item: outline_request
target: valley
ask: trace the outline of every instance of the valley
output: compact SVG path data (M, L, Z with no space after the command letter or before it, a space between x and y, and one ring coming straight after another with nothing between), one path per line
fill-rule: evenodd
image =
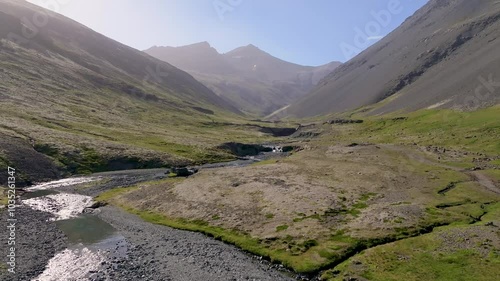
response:
M370 280L396 280L401 273L371 267L374 258L378 264L400 264L411 281L423 278L453 278L466 263L472 275L481 273L485 281L497 275L498 251L498 210L500 195L498 172L499 146L488 147L477 141L471 142L470 133L487 143L495 143L497 121L478 130L473 129L484 117L499 111L495 108L443 119L440 111L419 112L405 117L364 118L362 123L334 122L315 122L303 127L293 136L279 138L280 145L295 147L289 156L250 161L243 166L224 166L212 165L187 178L165 178L164 170L142 170L95 174L91 177L103 177L99 181L55 188L60 192L74 192L94 196L96 201L112 205L98 208L97 216L102 217L121 233L128 233L127 241L134 241L135 234L129 230L142 221L183 230L198 232L235 246L264 259L280 264L296 273L277 273L284 280L297 276L303 280L340 280L370 276ZM462 126L464 133L446 131L446 119L453 123L458 116L468 120ZM424 274L417 269L418 263L405 265L404 261L433 262L437 266ZM415 244L431 249L431 255L423 256L410 246ZM417 125L426 126L436 120L442 122L439 128L420 131ZM396 126L400 130L414 130L402 139L392 136ZM153 256L155 241L149 240L147 250ZM150 272L151 266L143 264L137 272ZM210 279L210 274L204 271L203 276ZM132 251L127 260L137 255ZM465 238L470 239L466 244L460 242ZM437 146L427 145L430 140ZM377 132L375 141L373 131Z
M499 58L498 46L500 5L498 1L430 0L394 29L348 61L309 66L283 60L250 43L221 53L207 41L179 47L152 47L143 51L127 46L65 16L26 1L0 0L0 228L16 242L14 250L6 239L0 243L0 252L6 262L0 263L0 281L255 280L315 280L338 281L496 280L500 274L500 151ZM31 27L24 19L42 16L48 20ZM306 28L308 36L330 37L326 29L315 35ZM156 34L155 41L167 46L169 41ZM297 45L315 45L304 38ZM14 275L8 260L16 259ZM288 28L279 35L302 31ZM16 214L15 230L12 225L12 209ZM283 48L280 57L294 53ZM9 198L9 189L16 192L17 198ZM26 39L27 30L36 34ZM154 28L143 33L157 33Z
M218 95L235 105L242 111L250 115L265 116L296 101L305 95L324 78L342 63L334 61L324 65L314 67L300 65L281 60L260 49L252 44L234 49L222 55L206 41L200 43L178 47L168 47L154 46L144 51L146 53L163 61L171 63L175 66L188 72Z
M425 144L424 135L406 133L406 144L397 139L384 142L369 142L366 133L378 127L381 121L367 120L361 124L342 124L309 126L308 130L320 132L320 136L310 139L288 139L289 144L303 148L284 159L265 161L247 167L218 169L211 171L203 171L181 182L151 182L133 188L103 194L98 200L104 200L140 216L146 220L177 228L199 231L280 263L297 272L324 276L325 280L343 280L348 277L373 276L373 280L393 280L390 276L369 267L352 265L353 261L364 260L366 255L379 248L404 249L407 238L434 247L444 242L434 234L444 232L454 236L466 231L472 233L482 232L486 229L492 243L487 247L475 242L463 249L472 253L480 249L490 263L484 279L493 278L498 257L498 232L496 215L500 197L499 178L490 174L499 168L494 159L498 157L498 146L484 156L472 145L466 150L429 149ZM443 252L446 248L435 248L436 257L428 256L427 262L440 263L438 255L463 255L457 252ZM473 264L482 257L471 253L462 261ZM460 147L460 141L468 136L448 140L448 147ZM438 268L428 273L436 279L445 272ZM413 118L409 117L397 125L412 127ZM416 271L407 277L419 280L423 275ZM457 265L456 269L451 268L445 273L451 276L461 267ZM445 134L449 132L427 130L425 136L434 133ZM419 254L408 252L408 260ZM413 143L413 139L422 139L422 144ZM382 258L390 260L394 257L388 254ZM469 117L471 122L482 114ZM477 158L490 159L478 163Z

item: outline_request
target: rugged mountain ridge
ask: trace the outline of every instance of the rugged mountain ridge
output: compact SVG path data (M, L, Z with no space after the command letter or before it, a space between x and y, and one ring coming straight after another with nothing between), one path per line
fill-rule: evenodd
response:
M115 78L116 82L125 85L127 80L130 85L122 87L133 87L145 83L158 87L167 95L177 95L181 98L195 101L201 99L204 103L211 104L226 109L236 111L229 104L218 97L187 73L161 61L155 59L130 47L126 46L95 32L88 28L60 15L25 2L3 0L1 4L1 21L0 38L4 39L2 54L15 60L16 46L11 47L9 41L26 50L36 51L40 55L60 60L65 59L73 63L78 68L78 74L85 76L94 84L104 83ZM34 20L37 15L43 15L46 19L46 23L38 27Z
M274 57L253 45L243 46L224 54L220 54L206 42L180 47L160 47L156 46L144 51L157 58L170 63L188 72L216 93L234 104L243 111L259 115L266 115L296 100L307 93L311 89L325 76L341 64L337 61L318 67L303 66L284 61Z
M426 108L454 108L462 110L472 110L492 105L499 102L498 88L494 88L492 80L500 80L499 66L500 62L500 43L497 39L500 35L500 5L498 1L432 0L405 21L402 25L378 42L328 75L310 94L288 107L282 115L304 117L349 111L361 107L371 105L371 114L382 114L401 110L410 111Z

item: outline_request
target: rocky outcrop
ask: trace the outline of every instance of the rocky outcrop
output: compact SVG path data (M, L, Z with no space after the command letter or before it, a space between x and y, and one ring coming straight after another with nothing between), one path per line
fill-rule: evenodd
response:
M52 160L43 154L36 151L28 140L3 134L0 134L0 170L6 170L8 165L9 166L16 169L16 186L19 187L28 186L35 182L47 181L57 179L60 177L60 172ZM0 174L0 185L6 186L7 178L8 175L5 171Z
M236 156L242 157L247 156L254 156L259 154L263 152L271 152L273 148L254 144L245 144L241 143L229 142L230 143L225 143L217 147L218 149L225 150Z
M272 135L275 137L280 137L289 136L293 134L297 131L297 128L282 128L264 127L260 126L259 131L260 131L264 133Z
M326 122L324 123L326 124L356 124L363 123L363 120L345 119L332 119L334 120L330 120Z
M175 167L170 170L167 170L167 174L171 173L175 174L176 177L188 177L198 172L198 169L196 168L191 168L183 167L177 168Z

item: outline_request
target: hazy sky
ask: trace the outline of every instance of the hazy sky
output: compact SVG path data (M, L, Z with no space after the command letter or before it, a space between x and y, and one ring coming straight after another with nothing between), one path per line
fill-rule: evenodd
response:
M427 0L29 0L30 2L52 9L120 42L138 49L143 50L155 45L164 46L178 46L207 41L220 52L224 53L237 47L252 44L279 58L304 65L319 65L336 60L344 62L353 56L355 52L365 48L400 25L404 20L427 2Z

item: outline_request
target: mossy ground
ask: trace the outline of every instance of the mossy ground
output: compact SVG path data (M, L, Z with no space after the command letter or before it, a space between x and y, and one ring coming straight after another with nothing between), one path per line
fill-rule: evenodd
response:
M128 94L116 87L111 78L116 78L119 82L121 77L111 77L108 85L97 87L73 72L73 65L68 65L67 76L55 76L52 69L46 69L49 58L40 57L40 63L34 63L29 53L19 50L17 61L1 60L0 65L5 66L7 73L30 69L46 79L41 88L39 84L33 85L31 80L21 87L15 79L3 81L7 96L0 104L0 135L15 137L17 141L34 146L38 151L51 157L66 174L83 174L108 170L159 167L217 162L233 160L235 156L214 147L226 142L254 143L275 140L273 136L260 132L257 126L274 127L295 127L293 124L275 124L248 120L248 116L237 115L208 104L202 104L185 93L179 93L174 90L170 92L132 80L126 83L152 95L156 95L161 100L150 100ZM63 84L73 84L70 91ZM196 110L202 107L208 110Z
M500 154L500 143L496 140L500 139L500 122L498 118L500 114L500 106L492 107L472 112L463 112L451 110L422 110L410 113L393 113L389 115L374 117L363 116L360 112L349 117L364 120L362 124L339 126L333 130L333 138L339 140L379 143L416 144L423 146L427 145L438 146L471 152L478 152L496 155ZM341 131L338 127L344 127Z
M438 281L459 280L495 280L500 272L500 255L498 247L498 240L495 243L488 239L497 239L498 230L492 230L482 226L448 226L439 228L432 233L387 244L369 249L353 257L332 269L323 273L322 280L330 280L334 281L360 277L375 281L406 280L414 281L421 280L434 280ZM450 244L457 244L457 246L450 246Z
M499 197L473 179L465 170L470 166L471 156L441 159L418 148L427 145L441 146L471 153L486 153L497 156L496 130L498 124L490 120L498 108L494 108L478 113L447 113L430 111L416 113L405 120L392 120L392 116L379 120L372 119L362 124L346 125L321 125L322 137L307 142L308 148L280 161L272 160L262 162L243 168L226 168L212 170L178 182L166 181L143 185L140 190L136 188L110 191L99 197L138 215L148 221L186 230L198 231L236 245L243 249L281 263L295 271L308 273L331 268L323 273L324 279L341 280L346 276L359 276L372 280L467 280L483 271L493 272L488 277L494 276L499 257L494 254L483 256L484 252L473 247L446 252L442 247L441 230L470 234L462 229L470 227L480 233L487 222L497 219ZM472 132L483 140L474 142L469 138L458 138L457 134L468 134ZM497 170L491 169L482 172L492 179L498 179ZM456 129L452 123L461 118L466 129ZM352 142L363 144L347 148ZM155 200L160 195L161 201Z
M0 187L0 206L6 206L8 203L8 199L6 191L6 189L2 187L1 189Z

